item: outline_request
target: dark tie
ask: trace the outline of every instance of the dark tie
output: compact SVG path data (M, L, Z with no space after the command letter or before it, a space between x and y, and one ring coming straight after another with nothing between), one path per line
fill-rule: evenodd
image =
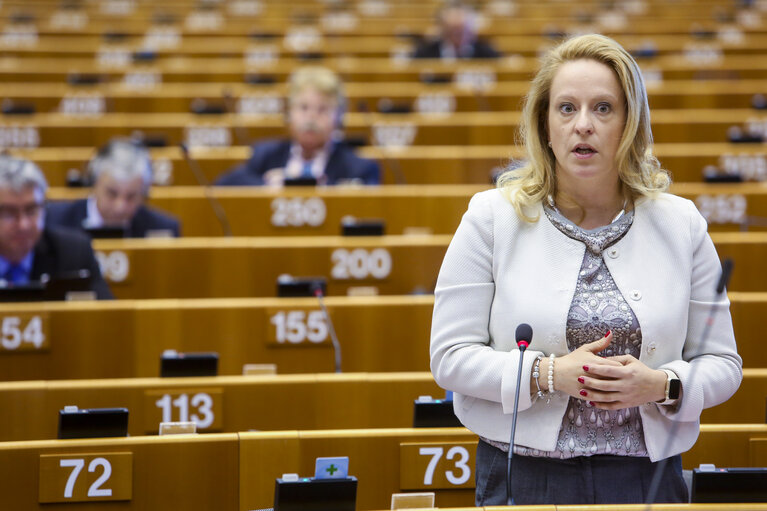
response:
M18 284L23 283L26 279L26 273L23 267L19 264L11 264L3 276L3 278L9 283Z

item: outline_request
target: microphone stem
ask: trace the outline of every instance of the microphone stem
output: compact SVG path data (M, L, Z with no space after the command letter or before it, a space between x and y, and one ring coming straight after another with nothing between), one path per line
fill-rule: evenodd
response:
M335 371L337 373L341 373L341 348L331 319L324 303L322 292L318 290L315 293L327 324L334 350L335 360L334 359Z
M188 148L182 144L181 151L183 156L198 183L202 188L205 196L222 228L224 236L228 237L232 237L232 231L226 214L223 208L217 199L212 195L210 182L207 179L196 161L191 155Z
M521 377L523 362L523 356L527 346L521 345L519 348L519 362L517 375L515 399L514 404L514 412L512 422L511 433L507 458L507 476L506 480L507 490L507 505L514 505L511 490L511 475L513 451L516 427L518 411L518 404L520 392Z

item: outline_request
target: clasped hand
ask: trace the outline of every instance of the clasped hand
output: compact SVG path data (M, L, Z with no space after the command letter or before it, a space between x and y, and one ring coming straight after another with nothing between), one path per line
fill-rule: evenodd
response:
M555 362L555 389L574 397L588 401L597 408L612 410L633 407L649 402L662 400L665 396L666 373L649 367L631 355L624 355L609 357L601 357L596 354L607 348L612 340L612 333L608 332L606 336L596 341L583 345L567 355L557 358Z

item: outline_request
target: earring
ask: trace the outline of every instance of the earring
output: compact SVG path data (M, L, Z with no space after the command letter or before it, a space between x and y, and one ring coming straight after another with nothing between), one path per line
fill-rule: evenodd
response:
M548 146L551 147L552 147L552 142L550 141L548 141Z

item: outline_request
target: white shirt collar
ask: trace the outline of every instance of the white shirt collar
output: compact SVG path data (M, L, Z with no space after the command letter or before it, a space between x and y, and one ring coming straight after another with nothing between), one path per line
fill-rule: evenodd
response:
M293 143L290 148L290 156L285 167L285 177L290 178L299 178L302 174L305 161L302 155L302 150L299 144ZM325 173L325 169L329 158L330 152L331 142L317 152L311 162L311 166L312 176L318 179L322 177Z
M104 222L103 218L98 210L95 197L91 195L88 197L86 207L87 205L87 216L83 222L83 226L89 228L98 228L104 226Z

